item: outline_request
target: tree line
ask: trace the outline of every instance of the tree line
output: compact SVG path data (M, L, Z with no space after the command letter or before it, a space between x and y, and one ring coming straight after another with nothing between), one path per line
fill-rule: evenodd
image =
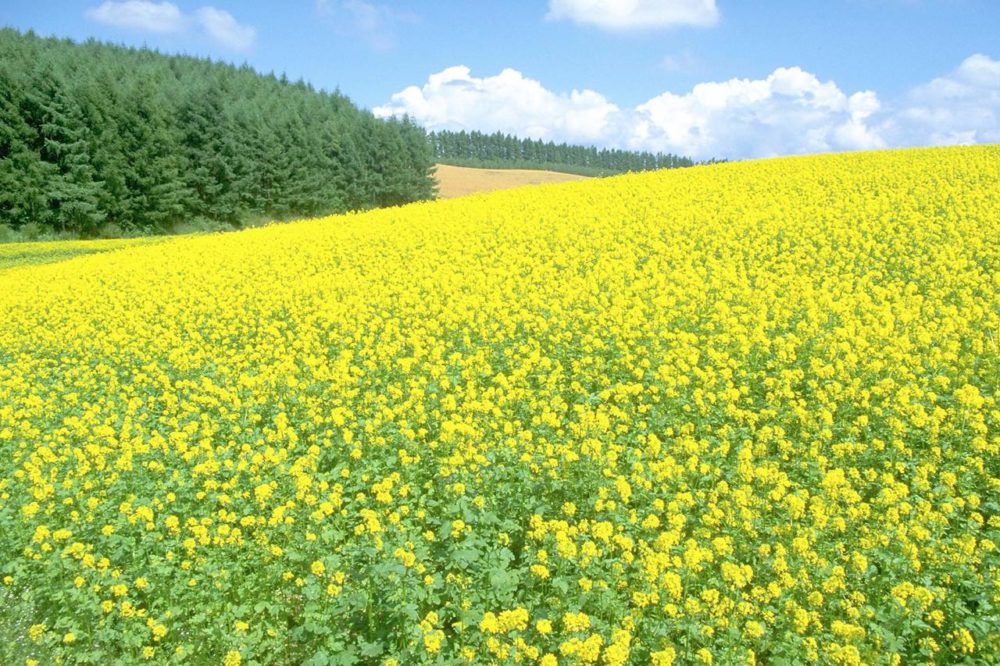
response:
M433 197L432 153L423 129L406 120L380 120L353 105L345 95L317 91L306 83L209 60L87 41L78 43L0 28L0 224L16 229L31 224L49 231L86 236L107 232L162 232L190 222L238 226L252 219L310 216L410 202Z
M580 146L522 138L499 132L491 133L443 130L427 133L434 159L438 162L459 166L549 169L595 176L609 175L627 172L692 166L696 163L690 158L669 154Z

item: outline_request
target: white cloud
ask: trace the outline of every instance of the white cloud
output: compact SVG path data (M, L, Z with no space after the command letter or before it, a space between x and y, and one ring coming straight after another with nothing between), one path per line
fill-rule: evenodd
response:
M411 86L392 96L391 102L373 110L381 117L407 114L430 130L451 129L495 131L548 140L674 153L701 159L720 157L736 159L792 154L953 143L1000 142L1000 62L983 55L973 55L950 74L913 88L895 103L884 104L874 91L847 91L798 67L779 68L763 79L738 79L700 83L681 95L667 91L633 108L622 108L595 90L554 92L516 70L506 69L496 76L475 77L466 66L451 67L430 76L423 86Z
M847 95L832 82L822 82L816 76L797 67L777 69L763 80L738 79L697 84L690 92L680 95L666 92L635 108L631 130L624 138L625 144L631 147L686 154L701 158L716 156L739 157L755 157L785 154L881 147L882 142L865 123L880 104L875 94L868 91Z
M194 16L197 22L214 40L231 49L239 51L246 51L254 44L256 37L256 31L253 27L241 24L228 12L209 6L204 6L194 11Z
M374 108L374 113L381 117L408 114L428 129L486 129L546 140L571 138L576 141L597 142L606 136L610 119L620 109L601 95L591 90L573 91L567 94L558 94L544 88L539 81L525 77L515 69L505 69L496 76L481 78L473 77L468 67L454 66L432 75L422 87L411 86L392 96L392 103Z
M359 34L374 49L383 51L392 48L395 43L395 26L399 23L414 23L420 19L409 12L400 12L382 5L362 0L316 0L316 6L319 14L331 20L340 32Z
M885 123L883 132L895 142L905 141L921 145L941 145L963 143L1000 142L1000 61L981 54L975 54L966 59L951 73L914 88L905 97L899 108Z
M87 10L86 15L92 20L109 25L148 32L165 33L173 33L183 31L186 26L186 19L177 6L169 2L156 3L145 0L127 0L122 2L105 1L100 5Z
M146 0L126 0L119 2L107 0L100 5L86 10L86 16L97 22L117 27L161 34L184 34L194 30L200 30L216 43L233 50L244 51L251 48L256 38L256 31L253 27L241 24L228 12L211 6L200 7L189 15L184 14L175 4L165 1L157 3Z
M577 23L591 25L608 30L650 29L684 25L699 26L711 26L717 22L719 15L715 0L550 0L547 18L554 20L567 19Z

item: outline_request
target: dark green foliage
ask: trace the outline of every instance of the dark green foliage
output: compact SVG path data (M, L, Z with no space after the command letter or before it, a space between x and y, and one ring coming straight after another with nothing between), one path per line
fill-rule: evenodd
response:
M406 120L380 121L338 93L318 92L306 84L206 60L91 42L79 44L0 28L0 224L16 230L32 223L45 231L90 236L116 229L125 233L169 231L187 227L238 226L252 220L310 216L405 203L433 197L432 156L423 130Z
M523 139L497 132L492 134L461 131L446 131L430 132L428 138L436 162L460 166L504 168L523 168L546 169L591 176L609 175L627 172L691 166L696 163L689 158L676 155L568 145L529 139Z

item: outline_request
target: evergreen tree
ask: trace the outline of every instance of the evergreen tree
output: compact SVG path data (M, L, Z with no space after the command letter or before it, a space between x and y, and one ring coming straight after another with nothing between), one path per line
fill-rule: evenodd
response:
M0 224L18 227L32 223L51 230L91 235L110 223L121 230L165 231L186 220L208 220L235 225L252 218L307 216L413 201L433 196L432 157L424 131L407 121L382 121L359 109L338 93L318 92L308 84L206 60L107 45L91 40L81 44L0 28Z
M100 227L106 216L100 207L102 182L96 179L95 170L90 162L89 128L76 98L67 93L65 83L54 77L46 82L45 97L39 102L43 110L43 120L41 126L42 147L41 154L42 160L55 166L50 169L46 195L49 210L43 221L60 231L78 230L84 233L92 233Z
M668 154L657 154L604 148L599 150L593 146L576 146L548 141L518 138L498 132L492 133L441 130L427 134L427 146L434 161L461 166L486 167L551 169L598 176L634 171L692 166L693 160Z

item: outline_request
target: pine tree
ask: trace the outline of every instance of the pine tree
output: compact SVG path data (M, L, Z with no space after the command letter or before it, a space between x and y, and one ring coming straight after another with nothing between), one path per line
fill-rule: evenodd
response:
M357 108L344 95L318 92L308 84L200 59L106 45L92 40L81 45L0 28L0 224L19 227L31 223L57 231L91 235L107 224L121 230L167 230L188 219L237 224L260 216L293 217L425 199L432 192L431 157L423 130L406 121L382 121Z
M49 225L60 231L72 231L87 235L95 233L100 227L107 215L100 209L102 182L98 180L90 159L89 129L76 99L65 91L66 83L56 78L47 82L51 87L46 99L41 102L44 111L41 129L43 144L41 155L43 160L55 166L56 170L51 174L47 184L47 196Z

